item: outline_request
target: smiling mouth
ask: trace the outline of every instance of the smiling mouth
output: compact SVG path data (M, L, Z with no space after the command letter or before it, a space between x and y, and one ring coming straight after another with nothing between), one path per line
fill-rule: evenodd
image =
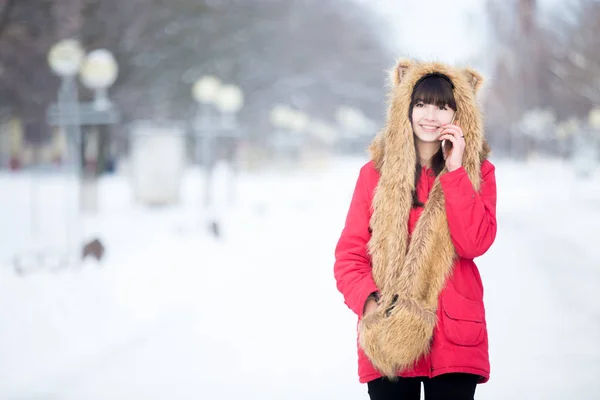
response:
M439 128L439 126L423 125L420 126L426 131L429 132L436 132Z

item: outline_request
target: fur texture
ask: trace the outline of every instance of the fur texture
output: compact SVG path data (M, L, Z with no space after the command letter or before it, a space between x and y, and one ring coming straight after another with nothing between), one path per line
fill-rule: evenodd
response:
M466 142L463 164L476 191L480 188L480 163L488 156L489 149L485 140L481 113L475 96L483 82L482 75L469 68L458 68L435 62L426 63L401 59L391 73L391 88L386 126L371 143L369 150L380 177L374 196L371 223L372 235L368 248L371 257L373 277L381 295L379 307L359 322L359 343L374 366L385 376L392 378L404 370L412 367L419 358L428 353L435 325L438 297L457 257L450 236L445 213L444 197L438 176L413 233L409 241L408 223L412 202L416 161L413 132L408 113L413 89L420 78L431 73L443 74L452 80L457 107L455 123L462 127ZM444 168L440 176L448 171Z

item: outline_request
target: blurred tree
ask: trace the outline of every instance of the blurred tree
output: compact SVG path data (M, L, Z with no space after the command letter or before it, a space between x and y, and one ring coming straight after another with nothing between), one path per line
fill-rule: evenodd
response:
M559 121L574 116L585 117L593 104L600 104L600 55L597 51L597 39L600 34L600 2L596 0L578 0L556 6L553 14L540 12L534 0L519 0L503 1L489 0L486 4L491 36L491 46L494 57L489 90L486 100L487 124L493 143L516 154L523 142L523 133L519 129L519 122L528 111L539 108L551 108Z
M541 96L540 53L543 45L538 24L538 10L536 0L511 0L502 2L493 0L488 0L486 4L494 56L489 89L486 99L486 110L488 130L492 144L496 150L507 150L514 155L522 148L522 137L518 123L525 111L540 104Z
M546 31L552 45L548 48L546 67L552 76L549 98L562 120L572 116L585 117L591 108L600 104L600 55L597 50L600 33L600 0L579 0L571 3L551 18L549 27Z
M58 85L47 65L46 58L46 51L54 40L54 20L52 10L52 1L44 0L37 1L13 1L4 5L2 9L2 25L0 25L0 95L0 107L7 109L13 114L21 118L29 139L39 138L45 127L45 123L40 117L49 103L55 95Z
M122 71L114 94L120 104L126 105L131 118L157 117L172 118L187 118L194 114L196 105L191 99L190 90L195 80L205 74L217 75L222 81L234 83L244 90L246 105L240 116L259 135L267 129L267 116L273 103L284 102L325 118L331 118L340 101L363 107L369 112L383 114L385 71L394 60L385 53L373 26L356 5L345 1L318 2L314 0L215 1L202 3L180 0L154 3L151 14L139 15L140 6L124 3L100 1L86 19L106 20L101 16L115 13L114 7L120 7L117 14L134 16L121 22L122 27L97 24L86 26L86 43L115 49Z
M387 53L377 32L377 23L360 6L349 0L260 0L246 1L224 0L36 0L20 0L13 5L0 36L0 107L10 107L12 112L43 127L45 108L55 99L58 80L47 67L46 56L51 45L61 38L77 37L88 50L104 47L114 52L119 65L119 77L109 94L123 111L124 123L139 118L164 118L189 119L196 111L190 92L193 81L205 74L215 75L225 82L236 84L244 90L246 105L240 116L255 138L268 132L268 113L273 103L288 103L325 119L333 119L335 108L341 103L361 107L376 120L384 116L386 70L393 64L393 57ZM89 98L92 94L82 88L81 99Z
M1 35L8 21L11 14L11 12L13 8L16 3L16 0L5 0L0 3L0 35Z

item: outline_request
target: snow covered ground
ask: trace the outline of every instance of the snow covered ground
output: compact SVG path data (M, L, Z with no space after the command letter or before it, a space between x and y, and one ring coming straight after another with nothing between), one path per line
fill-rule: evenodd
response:
M108 248L102 264L88 260L78 269L32 271L22 276L15 275L9 257L31 245L28 175L0 175L0 399L76 400L115 399L366 399L366 387L356 383L355 319L336 290L332 272L333 252L362 160L340 159L323 168L296 172L248 174L241 176L236 206L224 217L224 238L215 240L202 229L204 215L196 205L203 185L198 171L190 170L184 180L182 205L165 208L148 208L134 203L125 176L104 177L100 186L100 212L84 218L85 237L99 236ZM570 166L551 160L540 160L526 164L497 160L499 237L490 251L478 260L486 290L485 296L490 335L492 374L490 382L478 387L477 399L600 399L597 378L600 374L600 313L600 251L597 234L600 223L600 171L587 181L576 180ZM68 212L64 178L46 177L37 191L44 200L42 229L43 243L64 244L64 230L55 228Z

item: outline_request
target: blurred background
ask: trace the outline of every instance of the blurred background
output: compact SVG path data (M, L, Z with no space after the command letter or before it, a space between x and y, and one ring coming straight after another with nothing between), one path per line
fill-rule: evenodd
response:
M492 368L490 382L478 387L477 399L599 399L600 362L600 248L595 237L600 219L600 72L600 2L596 0L462 0L452 1L326 0L1 0L0 5L0 399L363 399L369 396L357 379L355 317L345 306L333 279L333 251L342 228L359 169L369 159L365 149L385 122L388 71L401 56L473 66L488 78L480 97L498 180L498 236L492 248L477 261L484 281Z

